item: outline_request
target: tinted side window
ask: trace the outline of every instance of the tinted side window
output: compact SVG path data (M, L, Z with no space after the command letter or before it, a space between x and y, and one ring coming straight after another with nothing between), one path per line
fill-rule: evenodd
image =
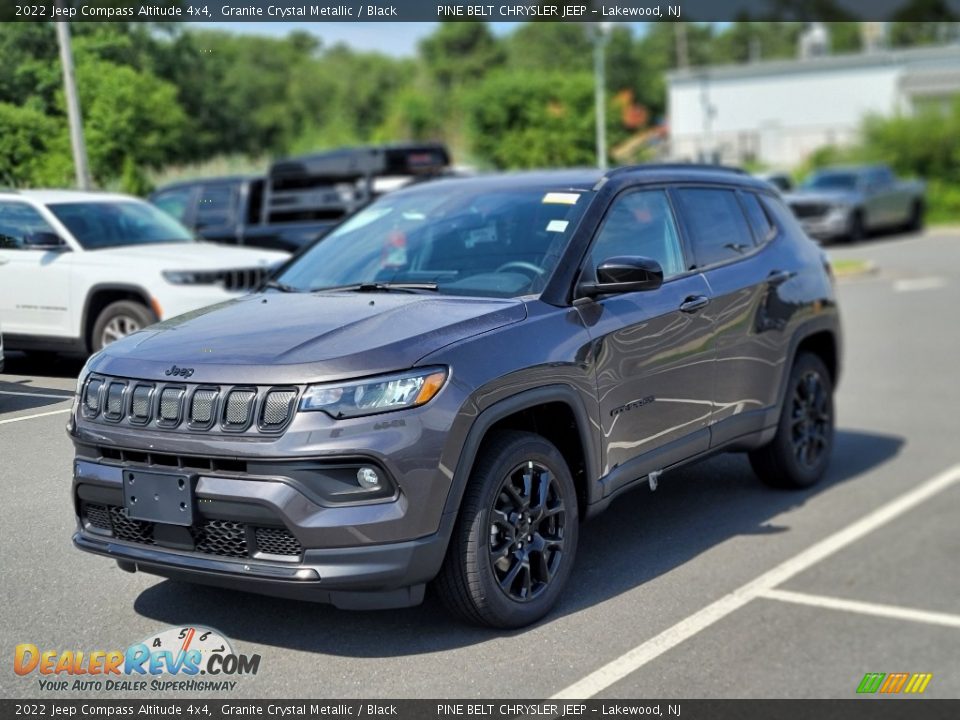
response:
M591 253L590 266L595 273L596 267L606 259L619 256L641 256L658 260L666 278L684 271L683 256L675 223L665 191L639 191L624 195L616 199L608 212Z
M693 188L680 188L677 193L685 225L691 237L696 267L704 267L739 257L754 246L751 231L735 193L729 190Z
M16 202L0 202L0 249L24 249L26 238L36 233L55 233L55 231L36 209L24 203Z
M756 195L750 192L745 192L741 194L741 198L748 221L753 231L756 241L761 244L769 240L775 233L775 228L765 211Z
M192 187L174 189L162 192L152 198L152 203L181 222L185 222L194 191Z
M220 184L205 186L202 191L197 211L197 227L204 227L221 226L231 224L235 211L237 199L237 186Z

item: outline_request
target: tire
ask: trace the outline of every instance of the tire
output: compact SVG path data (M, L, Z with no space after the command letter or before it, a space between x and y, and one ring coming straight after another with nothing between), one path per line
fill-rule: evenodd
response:
M851 221L850 228L846 238L848 243L858 243L865 239L866 235L863 214L860 210L854 212Z
M471 623L499 628L518 628L535 622L547 614L560 597L572 569L577 546L579 525L576 491L571 474L559 450L543 437L529 432L505 431L494 435L484 443L468 483L443 567L435 582L435 588L446 607L455 615ZM528 484L524 471L534 469ZM545 488L546 502L540 500L540 489Z
M924 203L918 200L913 203L911 211L910 219L907 224L906 230L912 232L918 232L923 230L924 226L924 218L925 212Z
M800 489L811 487L821 480L829 462L834 440L834 414L833 385L829 372L824 363L816 354L802 353L797 358L791 371L776 434L770 443L750 453L749 458L753 469L763 482L773 487Z
M110 343L127 335L157 322L157 317L149 308L138 302L126 300L111 303L101 311L94 325L90 343L92 352L97 352Z

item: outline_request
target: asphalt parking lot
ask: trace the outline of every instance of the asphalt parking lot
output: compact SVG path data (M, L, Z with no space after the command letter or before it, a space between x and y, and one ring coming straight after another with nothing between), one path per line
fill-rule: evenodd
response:
M196 623L218 628L242 651L263 656L259 674L240 683L231 697L455 697L540 698L852 697L865 672L933 672L925 697L960 697L960 375L960 231L934 230L921 235L887 237L829 250L834 257L871 259L878 271L840 282L846 351L838 402L838 438L828 478L814 490L792 493L763 488L741 455L721 456L663 477L657 492L636 491L585 526L570 591L549 619L524 632L500 633L466 627L449 618L433 597L413 610L360 613L182 584L146 575L121 573L110 561L73 550L70 539L74 523L69 496L71 449L64 428L79 362L62 360L40 364L12 354L0 379L0 475L5 511L0 533L4 556L0 589L0 638L9 659L17 642L59 649L121 649L168 625ZM77 697L41 692L35 676L21 679L8 669L0 674L0 693L6 697Z

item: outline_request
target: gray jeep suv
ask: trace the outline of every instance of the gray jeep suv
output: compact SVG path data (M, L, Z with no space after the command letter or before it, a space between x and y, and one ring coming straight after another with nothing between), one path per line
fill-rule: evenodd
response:
M123 569L360 609L419 604L430 581L452 611L473 622L502 627L522 626L545 616L561 595L574 563L580 521L602 510L617 494L719 450L746 451L763 481L785 487L808 487L824 475L833 439L833 392L840 366L840 331L829 265L770 187L734 170L666 165L443 180L386 195L291 260L258 293L153 325L91 357L78 381L77 402L68 429L76 448L72 491L78 525L73 543L82 550L114 558Z

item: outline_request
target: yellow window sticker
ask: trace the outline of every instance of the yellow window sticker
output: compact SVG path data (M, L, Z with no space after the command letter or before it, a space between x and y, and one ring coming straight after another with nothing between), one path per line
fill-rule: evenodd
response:
M547 204L555 204L572 205L576 204L580 196L579 193L549 192L542 198L542 203Z

